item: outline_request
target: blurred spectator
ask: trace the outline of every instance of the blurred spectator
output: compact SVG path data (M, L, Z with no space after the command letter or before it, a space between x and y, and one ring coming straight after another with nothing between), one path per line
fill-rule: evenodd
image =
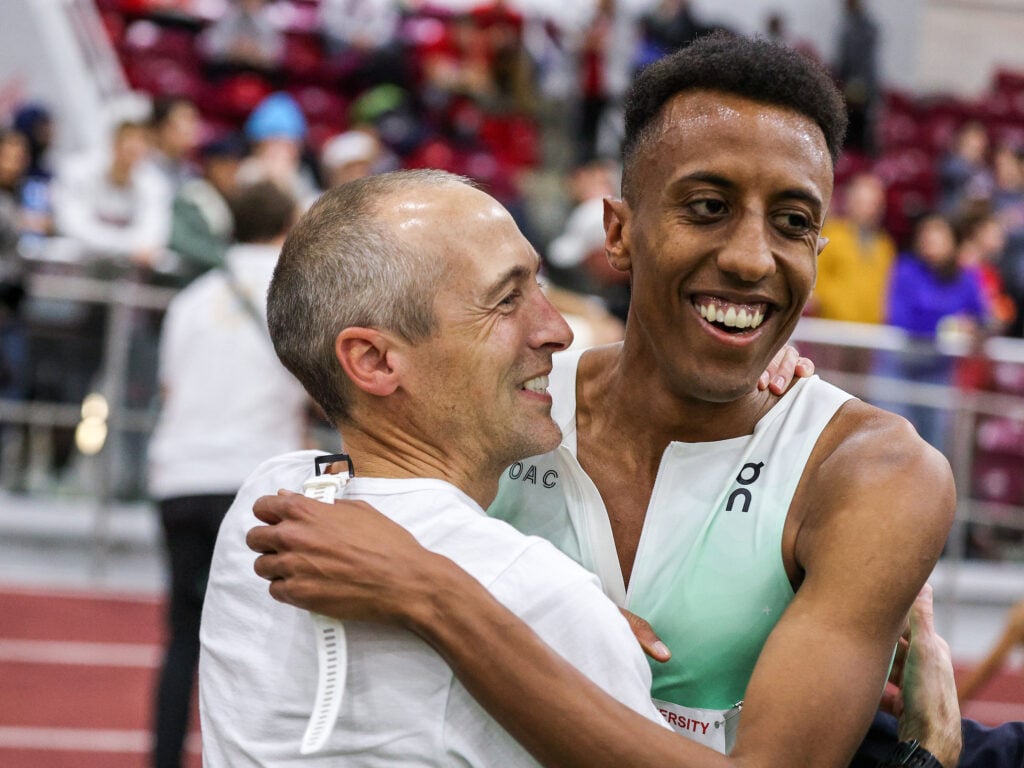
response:
M189 100L182 97L166 97L155 100L150 122L154 146L152 161L163 175L169 186L176 192L187 181L196 176L196 169L193 162L193 154L199 139L200 117L197 107Z
M492 107L492 111L512 111L531 115L536 112L538 104L537 80L532 61L524 45L523 33L525 21L522 15L511 8L505 0L497 0L493 3L474 9L474 16L478 24L482 25L487 35L492 74L498 100Z
M821 60L819 52L809 41L795 38L791 33L784 15L778 12L768 14L765 25L765 36L774 42L794 48L817 61Z
M875 154L874 126L875 115L880 94L877 63L879 43L878 27L860 0L845 0L845 9L840 29L834 73L841 83L849 113L849 125L846 142L847 146L869 154Z
M940 188L940 211L947 215L955 215L959 209L973 200L987 199L992 195L993 179L987 164L987 154L989 146L989 138L985 128L981 123L971 121L963 125L955 137L953 151L944 156L939 162L938 173Z
M29 104L17 110L14 120L14 129L26 138L29 158L20 190L20 224L23 240L33 239L37 241L54 234L53 214L51 192L52 169L50 165L50 149L53 139L53 120L48 110L39 104Z
M952 383L954 359L936 352L935 344L939 335L977 338L990 317L977 269L961 267L958 262L957 243L953 228L946 218L933 214L922 219L916 227L913 251L899 255L889 287L886 322L908 332L908 349L903 352L880 355L880 374L908 381L947 385ZM908 418L915 426L922 437L940 450L944 449L948 413L940 409L903 404L886 407Z
M387 82L405 85L408 79L403 47L397 37L401 16L396 0L320 0L319 19L329 53L339 62L345 77L365 88Z
M642 16L640 20L643 50L642 57L645 64L688 45L694 39L707 31L693 16L690 0L661 0L653 8Z
M280 453L303 448L306 398L301 386L277 360L265 323L265 297L282 242L296 215L295 199L269 181L242 188L235 199L236 244L229 249L222 267L211 271L183 290L168 307L160 342L159 377L163 402L149 449L149 488L158 503L171 572L168 617L169 641L157 691L153 765L157 768L180 768L183 741L186 734L199 650L199 626L208 573L218 526L242 482L261 462Z
M994 188L991 195L991 205L1005 233L1006 242L997 265L1006 290L1018 308L1024 307L1024 173L1016 150L1007 146L1000 146L993 157ZM1020 311L1004 331L1008 335L1021 336L1024 328Z
M595 13L584 34L580 59L580 89L581 97L578 136L579 143L578 154L580 162L586 162L595 158L617 156L622 131L618 126L621 116L620 100L632 79L635 54L639 43L638 24L624 3L613 0L599 0Z
M13 127L28 139L30 159L27 174L30 179L42 178L48 181L52 175L52 168L50 162L50 151L54 135L54 128L52 116L46 108L38 104L26 104L15 113Z
M280 64L284 48L284 37L274 24L268 12L270 4L268 0L234 0L233 4L220 19L204 32L200 42L200 48L211 64L233 68L250 68L265 71L275 70Z
M18 132L0 130L0 398L23 399L28 392L27 338L20 311L21 304L24 297L24 265L18 247L21 236L20 211L20 191L15 183L13 190L7 183L9 178L21 179L29 161L24 139Z
M307 125L304 115L295 100L288 93L278 92L268 96L252 111L244 126L246 136L252 145L252 154L243 163L238 172L239 183L247 184L266 179L271 180L295 196L301 206L305 207L317 197L319 190L313 176L303 165L304 144L307 133Z
M884 319L889 278L896 251L895 243L882 226L885 210L885 190L881 179L869 172L852 177L845 188L843 216L829 217L822 229L821 236L829 241L819 257L817 283L809 306L811 313L826 319L865 323L881 323Z
M446 25L447 33L442 40L425 51L422 63L424 79L424 99L428 108L438 112L443 111L454 97L466 96L478 101L485 102L495 99L497 89L491 65L491 57L487 33L476 22L472 15L465 13L458 15Z
M1002 278L997 268L1007 242L1004 228L987 204L981 204L955 222L959 244L957 262L964 270L976 270L990 316L991 333L1002 333L1015 320L1017 309L1012 298L1005 290ZM959 361L955 379L957 386L964 389L990 389L993 382L992 364L984 354L970 354Z
M142 123L125 121L115 127L110 154L100 156L88 155L71 158L59 170L53 186L54 215L57 231L80 243L85 255L106 258L124 258L141 267L153 267L166 245L170 227L171 191L161 174L147 161L150 150L147 127Z
M1008 295L997 267L1001 260L1007 243L1006 231L999 218L986 206L962 217L957 223L957 233L959 241L958 263L964 270L976 270L990 312L993 329L998 332L1009 326L1016 316L1017 310L1012 297Z
M191 278L211 267L220 266L232 237L234 223L229 201L235 192L238 170L245 152L241 139L231 135L207 143L201 148L202 176L185 182L173 200L171 233L169 247L184 259L185 278Z
M552 241L547 251L547 263L556 270L567 287L577 292L598 297L610 312L624 321L628 310L629 300L628 276L614 270L608 263L604 248L603 197L614 195L618 187L618 166L608 161L593 161L577 168L569 178L570 194L577 204L568 217L563 232Z
M49 182L42 177L29 177L30 160L29 143L23 134L15 130L0 130L0 194L4 197L9 219L20 237L27 235L47 236L53 233L53 225L49 194Z
M961 706L973 699L1002 668L1013 650L1024 645L1024 600L1015 604L1008 613L1006 624L998 640L981 661L964 675L958 686L958 693Z
M352 130L338 135L326 142L321 152L320 159L325 186L331 188L379 172L382 168L382 161L386 162L384 151L375 133L365 130Z

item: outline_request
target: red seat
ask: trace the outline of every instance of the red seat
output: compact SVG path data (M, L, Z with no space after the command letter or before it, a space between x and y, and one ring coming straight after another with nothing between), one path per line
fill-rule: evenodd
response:
M974 496L983 500L1010 505L1019 505L1024 503L1024 474L1021 470L1021 458L995 455L978 456L973 473Z
M288 88L308 121L324 123L338 127L344 126L347 122L348 100L334 90L314 85L307 85Z
M133 87L155 95L170 96L181 96L195 102L201 99L206 86L200 76L188 66L184 66L177 60L160 56L148 57L125 61L125 71L129 81Z
M878 135L882 150L887 151L908 147L920 146L922 141L922 131L921 124L914 118L906 114L898 113L885 113L878 124Z
M324 83L329 79L327 63L322 48L320 40L316 35L304 33L290 33L285 36L285 43L281 66L290 78L301 83Z
M263 77L254 73L241 73L230 77L219 83L208 83L197 101L201 112L236 122L244 120L249 114L273 89Z

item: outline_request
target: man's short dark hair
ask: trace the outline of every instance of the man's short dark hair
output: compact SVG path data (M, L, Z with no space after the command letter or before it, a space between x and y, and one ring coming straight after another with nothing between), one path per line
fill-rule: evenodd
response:
M629 168L637 150L651 134L666 103L681 92L700 90L720 92L791 110L807 117L820 127L834 164L840 153L848 122L846 108L842 96L828 73L816 62L789 47L761 38L737 37L720 31L701 38L682 49L651 64L642 71L625 98L625 132L622 150L624 173L623 188L628 186Z
M264 180L243 186L233 195L230 202L234 218L234 239L241 243L266 243L286 234L297 217L297 204L295 198L276 183Z
M186 97L177 95L170 95L168 96L159 96L154 100L149 120L149 126L155 130L159 130L171 117L175 110L181 107L186 107L195 111L196 108L193 102Z

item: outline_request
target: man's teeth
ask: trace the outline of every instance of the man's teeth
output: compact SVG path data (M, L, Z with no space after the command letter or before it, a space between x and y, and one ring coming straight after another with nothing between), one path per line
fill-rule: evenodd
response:
M741 329L754 329L760 326L765 316L763 310L744 307L729 306L725 307L711 303L696 305L702 317L709 321Z
M546 393L549 383L548 376L544 375L532 379L525 382L522 386L523 389L539 393Z

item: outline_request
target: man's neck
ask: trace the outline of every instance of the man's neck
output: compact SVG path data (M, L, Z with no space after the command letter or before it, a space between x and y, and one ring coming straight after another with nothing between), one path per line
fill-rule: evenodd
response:
M710 442L751 434L758 422L780 399L766 391L757 391L753 384L750 393L728 402L714 402L673 393L649 355L633 353L624 346L606 348L583 354L577 379L577 419L585 419L592 438L595 432L619 436L616 440L628 440L632 449L658 459L669 442Z
M357 476L400 479L417 478L430 478L443 480L458 488L485 509L492 501L497 493L499 475L504 466L490 468L485 461L476 461L447 451L442 453L437 447L395 428L391 421L374 425L372 432L355 424L345 425L341 431L345 453L352 458Z
M116 161L111 164L108 174L108 178L115 187L127 187L131 179L132 166Z

